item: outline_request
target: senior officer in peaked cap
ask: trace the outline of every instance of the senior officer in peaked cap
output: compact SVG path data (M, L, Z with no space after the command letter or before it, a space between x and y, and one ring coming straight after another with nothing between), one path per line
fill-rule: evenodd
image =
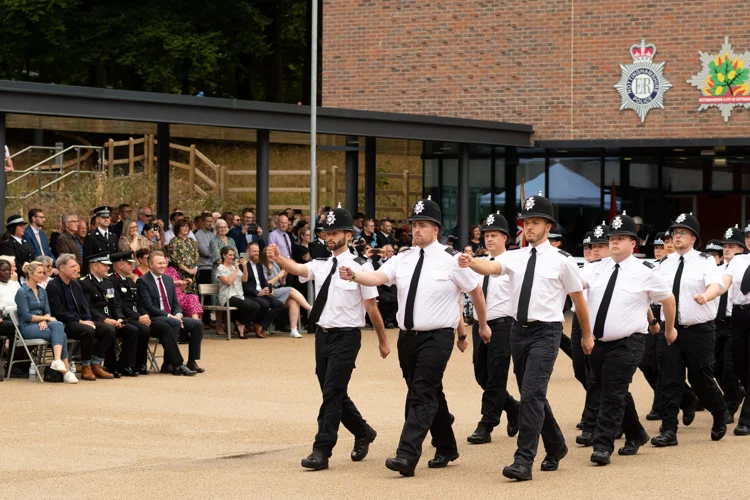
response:
M711 439L715 441L722 439L726 432L726 416L727 408L720 390L713 377L715 319L717 312L717 305L714 299L725 290L719 270L713 258L694 249L700 245L700 224L692 214L683 213L676 218L669 230L673 237L676 252L661 260L659 270L671 286L676 304L676 321L677 339L665 348L660 359L661 369L659 383L663 404L661 409L662 423L662 432L651 441L655 447L677 446L678 412L685 384L685 369L687 368L689 380L700 401L713 415ZM665 311L662 307L662 319L665 319Z
M437 449L434 459L428 462L429 468L442 468L458 458L457 444L452 428L452 420L442 388L442 378L453 349L454 332L461 320L460 300L462 292L470 292L479 323L479 333L484 342L490 342L491 332L486 320L485 300L475 275L469 269L461 269L458 264L459 251L438 243L437 238L442 227L440 206L429 198L416 202L409 220L412 227L414 247L400 253L383 264L377 271L369 273L356 273L349 267L340 268L341 277L366 286L376 286L395 282L398 292L398 308L397 319L400 329L398 344L399 362L408 387L406 406L406 419L395 458L386 459L386 467L405 476L413 476L422 451L422 445L428 431L432 433L432 441ZM464 335L459 337L458 346L462 353L469 345Z
M315 348L316 372L323 397L318 418L318 430L311 455L302 460L302 467L314 470L326 469L336 441L340 422L356 437L351 456L352 461L361 461L367 456L370 444L375 440L377 433L364 419L346 392L361 344L361 328L365 326L365 312L369 317L378 335L380 356L386 359L390 350L383 322L376 303L377 291L375 287L359 285L349 280L343 280L337 270L346 265L354 274L373 271L371 263L365 257L356 257L347 249L353 230L353 219L350 213L339 205L337 209L329 210L322 225L322 230L332 256L315 259L305 264L300 264L281 255L276 245L268 245L268 256L289 273L300 277L300 283L315 280L316 298L309 316L311 325L315 325Z
M519 431L517 447L513 464L503 469L503 476L520 481L533 479L531 470L537 450L540 431L547 455L541 465L541 471L555 471L568 451L563 435L553 415L546 397L547 388L558 350L562 333L563 307L566 296L571 296L582 327L584 352L589 353L593 345L587 307L582 291L582 283L576 262L567 252L553 248L549 243L547 236L555 220L553 206L547 198L540 195L527 198L521 215L524 225L524 235L530 246L506 253L494 262L476 259L464 254L459 260L461 266L469 266L482 275L509 275L511 295L511 310L516 318L511 337L512 356L521 397L519 415Z
M484 343L479 334L479 325L476 321L473 326L473 359L475 378L483 390L481 409L482 416L474 433L467 438L468 443L479 444L491 442L491 433L500 422L501 413L504 409L508 420L507 427L508 436L513 437L518 433L518 412L519 404L507 391L508 374L511 356L510 337L514 319L510 307L510 292L508 276L486 276L476 275L486 301L487 315L487 322L492 332L490 343ZM510 236L508 221L498 212L488 216L482 229L485 245L489 253L485 258L490 261L494 261L506 252L505 245ZM474 319L479 320L475 311Z
M729 303L731 303L732 363L735 374L746 391L750 384L750 254L746 252L734 254L722 278L724 286L729 288ZM750 435L750 403L746 397L740 411L738 423L733 432L738 436L745 436ZM750 241L750 222L743 230L745 245ZM737 242L737 237L731 239Z
M118 237L109 229L112 207L108 206L101 206L96 208L92 211L95 216L96 228L91 229L84 239L83 246L83 253L82 257L83 261L82 273L87 275L89 258L93 255L103 254L101 253L111 254L117 252L117 245Z
M584 269L581 274L588 292L587 299L595 343L590 355L592 379L587 396L587 405L595 408L596 414L591 461L601 465L609 464L620 425L626 434L626 445L618 451L622 455L635 455L640 447L648 442L649 437L639 420L633 399L628 389L634 374L644 354L646 337L648 333L648 312L652 301L662 302L664 309L667 340L671 343L677 335L674 325L675 302L668 283L651 262L640 261L633 256L638 239L635 221L624 213L613 218L608 236L610 257Z
M30 242L24 238L24 231L28 223L19 215L15 214L8 217L6 228L7 232L10 236L7 240L0 245L0 254L15 257L15 261L17 272L19 276L25 278L23 271L23 265L35 259L35 254L32 246Z

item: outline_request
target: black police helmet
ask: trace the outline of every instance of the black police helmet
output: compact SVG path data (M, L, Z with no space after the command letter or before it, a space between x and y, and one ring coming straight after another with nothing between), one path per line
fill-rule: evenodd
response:
M441 210L437 203L431 200L431 196L428 196L428 199L420 200L414 205L411 216L407 219L410 223L416 221L430 221L442 228L442 223L441 221L442 217Z
M637 230L635 221L623 211L623 213L614 217L610 224L610 230L607 237L620 236L630 236L637 239Z
M543 196L542 196L540 191L540 195L529 197L525 202L519 219L523 220L536 217L540 217L546 219L551 223L555 223L556 221L554 215L554 208L550 200Z
M353 217L349 211L341 207L340 202L337 208L329 210L321 226L321 230L324 232L343 231L353 231Z
M669 230L670 234L673 234L675 228L682 228L687 229L695 235L696 239L694 246L695 249L699 249L701 244L700 233L700 224L696 217L691 213L682 213L676 218L674 223L670 226Z
M599 225L595 226L592 232L592 236L589 244L608 244L608 236L610 232L611 228L603 222Z
M731 227L726 230L721 241L721 244L736 244L744 248L745 246L745 240L743 232L736 225L733 227Z
M498 211L496 214L489 214L486 219L483 227L481 228L482 232L493 231L500 231L510 237L509 226L507 219Z

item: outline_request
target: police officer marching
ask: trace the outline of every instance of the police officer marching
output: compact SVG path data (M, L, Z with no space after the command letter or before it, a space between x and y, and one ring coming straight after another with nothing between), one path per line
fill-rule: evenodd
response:
M677 337L661 354L660 364L659 391L663 399L661 433L650 441L655 447L677 446L678 412L685 384L685 368L692 386L701 402L713 415L713 425L711 431L711 440L718 441L726 434L726 405L713 376L714 352L714 321L717 311L717 306L714 300L724 289L720 273L713 258L694 249L700 245L700 224L692 214L683 213L676 218L669 231L673 238L676 251L661 260L659 270L671 286L676 305L676 320ZM662 319L667 318L662 307Z
M652 301L662 302L664 308L667 340L671 343L677 335L674 325L675 302L667 281L650 262L640 261L633 256L638 238L635 220L623 213L613 218L608 236L610 257L583 270L581 274L588 291L587 300L595 343L589 357L592 377L587 397L587 410L591 403L596 412L591 461L600 465L609 465L619 427L625 431L626 445L618 451L620 455L635 455L640 447L648 442L649 437L639 420L633 399L628 389L644 353L646 337L648 333L648 312Z
M513 322L510 304L508 276L478 276L478 282L481 286L486 303L487 315L487 322L492 332L490 343L484 343L479 334L479 322L473 324L473 359L475 378L483 390L481 409L482 417L474 433L467 438L468 442L474 444L490 443L492 430L499 424L502 411L505 410L508 419L507 432L511 438L518 433L518 410L519 404L507 391L508 374L511 355L510 338ZM482 230L485 246L490 254L485 258L492 262L506 251L505 245L510 235L508 223L504 216L499 213L488 215ZM473 319L478 320L475 310Z
M113 232L109 230L110 218L112 207L108 206L99 206L92 211L95 216L96 228L91 229L84 239L82 256L83 262L82 273L87 275L89 258L93 255L117 253L117 237Z
M452 427L452 419L442 389L443 374L453 350L454 332L461 319L458 309L461 292L469 292L478 318L480 337L486 342L490 341L490 329L487 324L484 296L475 276L470 270L459 268L458 261L459 252L438 242L438 235L442 227L440 206L429 198L416 202L409 220L412 227L414 247L388 260L375 272L358 273L349 267L340 267L340 277L367 286L377 286L392 282L397 285L398 303L397 321L400 328L398 343L399 362L408 387L406 406L406 417L396 455L386 460L386 467L405 476L413 476L422 452L422 445L428 431L432 433L432 441L436 449L435 457L427 463L429 468L442 468L458 458L457 445ZM467 348L466 336L461 336L457 344L461 352Z
M564 438L546 398L547 387L558 352L564 319L563 308L566 296L570 296L581 324L583 349L586 354L590 353L593 346L587 306L582 291L582 283L576 262L567 252L553 248L548 241L548 233L555 222L553 206L547 198L540 195L527 198L521 216L524 226L524 235L530 246L503 254L498 260L491 262L462 255L459 260L461 267L470 267L482 275L509 275L511 308L516 320L511 335L511 346L515 372L521 396L519 415L519 435L513 464L503 468L503 475L508 478L523 481L533 479L531 470L537 450L540 430L547 455L541 465L541 471L555 471L568 451Z
M378 434L366 422L346 392L361 344L361 328L365 326L365 312L369 317L378 335L380 356L385 359L390 351L382 318L377 307L376 298L378 294L376 288L357 284L348 279L342 279L337 271L345 267L355 273L370 272L374 269L366 258L354 256L347 248L353 232L353 219L350 213L340 206L328 212L322 227L331 256L315 259L303 265L281 255L277 246L272 244L268 248L269 259L277 263L288 273L299 276L301 284L311 280L315 280L316 296L309 318L311 325L316 325L315 346L316 370L323 397L318 417L318 430L311 454L300 462L303 467L314 470L327 469L336 441L340 422L356 437L351 456L352 461L361 461L367 456L370 445Z

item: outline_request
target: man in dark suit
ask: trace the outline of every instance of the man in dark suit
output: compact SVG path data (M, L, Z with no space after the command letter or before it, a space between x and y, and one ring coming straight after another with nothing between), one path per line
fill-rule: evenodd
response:
M42 256L53 257L46 235L43 229L43 225L46 218L42 210L37 208L31 208L28 213L30 223L26 228L24 232L25 239L31 243L34 253L37 257Z
M79 222L79 218L77 214L67 214L63 216L64 230L57 239L55 246L58 257L64 254L73 254L80 267L82 264L82 259L83 243L79 238L77 234Z
M332 255L324 239L322 239L322 226L315 226L315 237L314 241L310 241L309 248L311 259L326 259Z
M139 303L151 318L162 318L175 319L180 322L180 334L189 336L189 349L188 362L186 366L173 367L173 375L188 375L192 372L203 373L205 370L196 364L200 358L201 344L203 336L203 326L201 321L183 317L182 311L177 300L174 282L171 277L164 275L167 266L167 262L163 252L159 251L152 251L149 257L149 263L150 271L143 275L136 283Z
M248 281L243 284L243 293L245 298L253 300L260 306L260 310L255 319L254 327L256 336L260 338L265 338L267 334L266 331L274 320L284 309L283 303L273 297L273 290L269 285L263 272L262 265L259 261L260 252L258 243L250 243L247 247L247 251L249 260L248 271Z
M392 223L387 219L381 219L379 225L381 230L376 234L377 246L378 248L382 248L386 245L393 245L395 241L391 234L392 228Z
M117 247L118 237L109 229L110 221L110 214L113 207L105 206L94 208L95 222L97 227L92 229L86 236L83 243L83 257L82 269L84 274L88 274L88 259L93 255L104 253L110 254L117 252Z
M34 251L31 244L24 236L25 229L27 224L20 215L14 214L7 219L6 232L7 239L0 246L0 255L14 256L17 272L20 277L26 277L22 270L24 264L35 259Z

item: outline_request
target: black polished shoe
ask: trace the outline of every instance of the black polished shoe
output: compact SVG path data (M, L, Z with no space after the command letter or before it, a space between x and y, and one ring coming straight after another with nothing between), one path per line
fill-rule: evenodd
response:
M562 451L557 457L547 454L545 458L541 464L541 471L554 471L558 470L559 462L568 454L568 449L565 444Z
M590 458L590 461L597 464L602 466L610 464L610 452L605 450L594 450Z
M128 367L126 367L122 369L122 375L128 377L138 377L139 373L132 368Z
M174 371L174 367L172 365L165 363L161 366L160 373L165 374L171 373Z
M199 367L195 361L190 361L186 364L188 369L197 373L204 373L205 369Z
M746 436L750 435L750 427L747 427L749 426L742 424L738 424L740 425L737 425L733 432L735 436Z
M714 422L710 433L712 441L718 441L722 439L725 435L727 431L726 417L727 413L725 410L714 415Z
M576 443L585 447L592 446L593 440L593 433L584 431L580 435L576 437Z
M177 376L193 376L197 373L195 371L191 370L186 366L183 364L178 367L173 369L172 371L172 375Z
M436 451L435 457L428 461L428 468L445 468L450 462L454 461L459 458L458 452L453 453L449 455L444 455Z
M364 436L356 438L354 444L351 454L351 460L357 462L363 460L367 455L369 451L369 445L375 440L377 433L374 429L368 426L368 430Z
M727 425L732 424L736 421L735 420L734 413L727 411L725 422Z
M449 413L449 418L451 427L454 424L455 420L455 416L451 413Z
M389 469L393 471L399 472L402 476L409 477L414 476L415 466L408 460L404 458L399 457L395 457L386 459L385 466Z
M490 443L492 439L491 436L492 429L485 425L480 423L477 427L475 431L471 435L467 437L467 442L474 444L481 444Z
M697 404L693 404L687 408L683 410L683 414L682 419L684 426L690 426L695 418Z
M655 437L651 439L651 445L658 447L677 446L678 442L676 436L676 432L673 430L665 430Z
M506 430L508 437L514 437L518 434L519 430L518 417L518 409L513 416L508 415L508 420Z
M618 454L622 456L629 456L636 455L640 447L648 443L651 437L647 434L643 434L639 439L635 440L626 440L625 445L618 450Z
M139 375L149 375L149 371L146 365L139 365L141 366L137 367L137 371Z
M502 472L503 476L507 478L512 479L519 481L527 481L532 480L532 473L530 468L519 464L514 464L504 467Z
M328 469L329 464L329 460L324 454L319 451L314 450L308 457L304 458L301 462L301 466L313 470L321 470Z
M661 420L661 418L660 414L656 411L652 409L646 416L646 420L653 421Z
M112 373L113 377L116 379L118 379L122 377L122 373L118 370L114 370Z
M624 432L621 426L619 426L615 438L617 440L622 439L624 435Z
M576 429L579 430L583 430L584 426L584 424L583 419L576 424Z

